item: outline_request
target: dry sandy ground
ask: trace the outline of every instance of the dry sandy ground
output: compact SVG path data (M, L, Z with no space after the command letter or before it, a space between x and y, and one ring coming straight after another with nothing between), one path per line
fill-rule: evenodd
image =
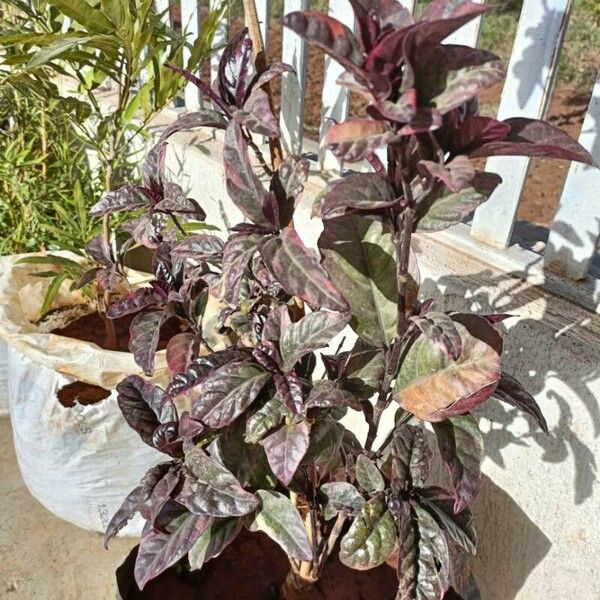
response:
M128 553L135 542L132 538L114 540L108 552L103 549L101 535L80 529L55 517L30 495L21 478L14 453L10 423L4 415L0 420L0 554L0 600L113 600L115 596L113 581L114 571Z

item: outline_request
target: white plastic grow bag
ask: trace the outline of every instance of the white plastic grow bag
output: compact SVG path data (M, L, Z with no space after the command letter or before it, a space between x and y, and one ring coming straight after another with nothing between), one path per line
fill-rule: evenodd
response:
M8 350L10 412L16 455L23 479L32 495L57 516L85 529L104 532L109 521L125 497L139 481L149 467L168 458L143 443L135 432L125 422L118 407L115 390L108 398L96 404L65 407L57 399L57 391L74 380L32 360L10 346ZM122 531L122 535L139 535L143 524L139 516Z
M8 412L8 396L7 365L7 346L4 341L0 340L0 417Z
M29 276L34 269L48 270L46 265L15 265L19 257L0 258L0 338L8 345L8 397L17 458L23 478L32 495L54 514L85 529L103 532L109 520L128 492L136 486L146 469L167 458L146 445L126 423L118 407L114 390L106 400L95 404L68 408L59 403L57 393L60 388L75 381L96 385L111 391L127 375L141 372L130 353L105 350L93 343L42 332L35 322L48 280ZM62 291L54 307L80 305L82 312L86 312L85 301L80 295ZM166 375L164 352L157 355L157 380ZM124 529L123 534L137 535L141 529L141 520Z

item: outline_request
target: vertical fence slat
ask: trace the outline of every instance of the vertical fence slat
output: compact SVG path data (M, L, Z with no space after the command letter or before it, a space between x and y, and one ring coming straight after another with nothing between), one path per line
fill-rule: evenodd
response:
M542 119L548 106L558 65L558 60L572 7L573 0L525 0L521 15L498 114L499 119L517 116ZM503 177L503 183L487 202L475 211L471 233L474 238L482 242L501 249L508 247L514 222L530 163L530 159L518 157L493 157L488 160L486 170L495 172Z
M544 263L546 267L560 274L576 280L585 278L592 258L595 253L597 241L600 233L600 169L573 162L570 168L560 201L558 210L553 223L544 256ZM579 141L592 155L597 163L600 163L600 74L594 88L590 106L583 124Z
M170 0L155 0L155 9L157 14L162 14L161 20L168 26L171 27L170 14L169 15Z
M255 2L261 33L265 48L268 49L269 37L270 0L255 0Z
M327 55L325 61L324 83L323 87L320 129L320 139L322 140L324 136L333 123L345 120L348 113L350 96L348 88L340 86L336 83L338 77L344 72L344 68ZM329 0L329 15L354 30L354 15L350 3L346 0ZM319 161L321 169L339 171L342 163L322 145L319 150Z
M198 0L181 0L181 11L182 31L187 35L189 43L193 44L200 34L200 9ZM184 91L185 106L187 111L194 111L200 108L202 101L199 89L192 82L187 82ZM183 55L184 67L190 59L190 51L187 47L183 49Z
M217 76L218 72L218 67L224 45L227 44L229 24L228 25L230 4L228 3L227 11L223 19L216 29L213 42L213 46L220 49L211 56L211 84ZM210 11L218 9L221 5L221 0L209 0L209 7Z
M482 18L481 16L470 21L457 31L446 38L445 43L463 45L474 47L478 45L482 22ZM485 0L472 0L475 2L481 4L485 2Z
M298 36L289 29L284 28L282 43L282 61L289 64L294 68L296 75L289 73L284 76L282 80L281 114L280 121L282 140L285 150L294 154L300 154L302 149L305 92L306 88L306 43ZM294 11L300 11L308 9L308 0L285 0L284 9L284 15Z
M413 13L415 8L416 0L400 0L400 3Z

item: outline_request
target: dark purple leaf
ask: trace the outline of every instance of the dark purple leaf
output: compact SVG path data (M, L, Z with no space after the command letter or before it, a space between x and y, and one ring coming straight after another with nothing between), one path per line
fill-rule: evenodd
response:
M96 279L97 279L99 273L106 269L102 268L94 267L84 272L84 273L77 282L74 289L78 290L82 288L90 283Z
M456 416L433 425L441 455L449 471L455 498L454 512L458 513L472 504L478 493L481 481L481 463L483 459L483 438L476 421L471 415L466 414Z
M164 215L156 213L154 214L144 214L137 218L128 221L123 224L123 229L131 234L131 235L136 242L148 248L155 249L159 247L162 242L162 232L166 219Z
M252 494L244 490L234 475L221 464L207 455L203 448L193 447L186 452L185 462L188 472L182 491L178 498L190 511L202 514L209 514L216 517L242 516L251 512L257 508L259 504L258 499Z
M212 234L200 234L187 237L179 242L172 248L171 253L173 257L184 258L190 258L199 261L210 259L221 254L224 247L224 242Z
M243 135L241 127L237 122L231 121L226 131L223 152L227 191L231 199L244 215L254 223L271 228L277 225L277 219L272 214L271 199L269 194L252 169L248 152L248 145Z
M101 216L115 212L132 210L149 205L151 201L141 188L134 186L126 186L114 191L106 193L89 211L90 216Z
M336 382L324 380L315 382L315 383L306 401L305 406L306 409L317 408L350 407L356 410L361 410L362 404L360 400L352 393L342 388Z
M156 532L152 530L143 537L139 546L135 567L135 579L139 588L143 589L147 582L156 577L186 555L205 530L209 527L212 521L212 516L188 514L178 520L176 529L171 533Z
M279 429L265 438L260 443L264 448L271 468L279 480L286 486L290 484L296 471L308 449L310 440L310 424L305 420L287 422Z
M201 536L190 551L188 557L190 565L192 570L201 569L204 564L213 558L219 556L226 547L233 542L243 527L243 520L238 518L225 518L223 519L214 519L210 527Z
M287 305L283 305L269 313L262 331L262 339L269 341L278 342L284 330L291 325L291 320L289 312L289 308Z
M172 375L175 375L186 372L195 356L196 350L196 336L190 332L185 332L174 335L169 341L166 348L166 358L169 369Z
M255 75L247 90L247 98L252 94L255 89L261 88L271 82L275 78L287 72L294 72L294 68L289 65L284 63L271 63L266 70L259 74Z
M179 185L173 182L167 182L164 184L163 199L154 206L154 210L166 213L176 213L183 214L200 221L205 220L206 214L196 201L191 198L188 198Z
M130 334L129 349L133 354L135 362L143 369L146 374L151 375L154 369L154 359L158 345L160 333L160 329L165 319L166 315L165 310L155 310L141 313L135 316L130 326Z
M130 427L136 431L145 443L153 447L153 432L160 424L162 389L136 375L131 375L117 385L117 400L124 418Z
M513 118L502 122L510 127L510 131L504 139L485 143L470 153L470 158L507 155L554 158L581 162L587 164L593 165L594 161L588 151L566 133L550 124L538 120L522 118Z
M233 305L237 305L239 300L239 296L243 278L255 253L257 252L260 239L259 235L250 235L238 234L230 237L224 247L222 264L223 278L223 296L226 302Z
M136 313L150 306L158 304L164 299L159 296L152 287L143 287L136 290L127 296L112 303L106 313L106 316L111 319L119 318L129 314Z
M261 88L255 88L241 108L233 111L232 114L233 119L254 133L271 137L278 137L280 133L279 125L276 117L271 108L271 102L268 94Z
M194 360L186 372L175 376L165 390L162 401L167 402L178 396L188 392L193 388L203 382L206 377L215 369L223 365L233 361L237 361L249 358L251 354L246 350L232 347L221 351L213 353L209 356L204 357L200 357Z
M419 171L424 177L435 178L443 182L445 186L454 192L458 192L467 187L475 177L476 172L469 158L460 154L454 158L447 164L443 165L433 161L423 160L419 162Z
M443 350L450 357L455 360L459 358L462 351L462 341L459 333L452 319L447 314L436 312L429 312L426 316L412 317L411 319L424 335L426 337Z
M138 510L138 506L142 497L142 493L144 488L140 485L133 489L127 496L117 511L113 516L106 529L104 537L104 547L108 550L108 544L128 522L135 514Z
M353 173L328 184L325 194L319 206L315 206L316 211L321 218L326 219L343 215L348 210L364 210L371 211L392 206L397 202L394 192L388 181L376 173Z
M179 436L184 439L188 438L189 439L201 434L205 429L205 428L200 422L193 419L187 411L184 411L181 416L179 423Z
M398 593L398 598L406 599L419 598L442 598L449 585L450 558L448 544L442 531L434 518L423 508L415 505L411 511L408 503L402 502L402 517L398 521L398 558L397 571L399 584Z
M419 22L413 28L420 43L425 41L439 43L451 34L459 29L465 24L492 9L491 5L484 5L467 0L434 0L424 12Z
M306 354L329 344L333 338L343 330L350 320L350 315L346 313L335 313L321 310L307 314L298 321L291 324L282 330L279 344L282 360L282 371L289 371L293 369L295 364Z
M300 159L294 156L289 156L282 163L271 179L271 191L275 196L279 208L280 222L281 227L287 226L290 222L293 216L295 208L300 199L304 189L304 185L308 177L309 171L309 162L304 159Z
M330 127L325 136L324 142L334 155L347 162L355 162L363 160L366 156L373 153L376 149L398 140L402 135L393 130L383 121L378 121L367 119L350 119L342 123L337 123Z
M293 12L284 16L281 21L283 25L289 28L304 39L320 48L347 69L355 69L363 63L363 56L356 39L350 29L335 19L319 12L307 11L303 12Z
M443 230L459 223L474 212L476 208L488 199L502 180L499 176L493 173L477 172L470 186L458 192L453 192L442 187L425 196L418 205L415 223L415 231L433 232Z
M111 268L114 264L114 260L112 250L110 246L101 234L97 234L87 245L86 250L90 257L100 265Z
M384 352L379 348L375 348L367 344L359 339L348 356L341 374L343 388L349 391L362 400L366 400L370 398L374 395L381 384L383 379L385 369Z
M378 112L387 119L400 123L407 123L412 121L415 117L418 111L417 104L417 96L415 88L409 88L395 103L389 100L381 99L374 104Z
M406 490L411 487L422 487L429 476L432 454L422 429L413 425L402 424L395 428L390 448L392 462L391 477L395 484Z
M312 309L323 308L341 312L347 311L348 305L320 265L316 254L306 247L294 229L287 228L279 236L271 239L262 245L260 252L267 266L288 294L303 298Z
M548 428L547 423L539 406L531 394L526 391L518 380L505 372L501 372L500 380L494 392L495 396L510 405L518 408L532 417L540 427L544 433L548 434Z
M474 116L465 120L458 128L453 131L450 141L453 154L468 154L473 148L486 143L499 141L504 139L511 130L510 125L491 118L478 116Z
M219 64L217 82L220 97L228 104L241 107L245 95L252 66L252 42L248 35L247 29L243 28L233 36L223 51Z
M194 402L191 413L193 417L216 429L224 427L232 422L251 405L271 376L253 363L245 362L238 362L225 365L210 373L204 381Z
M227 121L222 114L216 111L208 109L203 109L197 112L187 113L178 117L176 121L162 131L160 141L162 142L172 135L179 131L192 129L205 126L221 129L225 129L227 125Z
M145 187L149 189L153 192L161 192L165 168L165 161L167 145L166 141L161 141L152 147L142 165L141 169L142 181Z

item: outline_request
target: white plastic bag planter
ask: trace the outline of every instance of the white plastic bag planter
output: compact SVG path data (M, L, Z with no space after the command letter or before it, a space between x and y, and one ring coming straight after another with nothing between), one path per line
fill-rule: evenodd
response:
M130 353L105 350L93 343L42 332L34 322L49 280L29 276L31 272L44 266L14 264L20 257L0 258L0 338L8 345L8 397L17 458L23 478L32 495L57 516L83 528L103 532L108 522L125 497L138 484L146 469L168 458L146 445L126 423L117 404L114 388L127 375L141 372ZM108 398L94 404L65 407L59 401L57 395L63 387L77 381L101 387L111 392ZM81 306L82 314L89 311L81 295L62 291L54 307ZM159 384L167 373L164 351L157 355L157 376L153 379ZM141 530L142 521L133 521L121 534L138 535Z
M17 460L24 481L32 495L56 516L85 529L104 532L109 521L127 495L136 485L149 467L168 458L145 444L123 419L117 403L115 390L107 398L95 404L65 407L57 399L58 390L74 380L32 360L10 346L8 350L10 414ZM143 522L137 517L122 530L121 535L140 535Z
M4 341L0 340L0 417L8 412L9 405L8 402L8 392L7 369L7 346Z

